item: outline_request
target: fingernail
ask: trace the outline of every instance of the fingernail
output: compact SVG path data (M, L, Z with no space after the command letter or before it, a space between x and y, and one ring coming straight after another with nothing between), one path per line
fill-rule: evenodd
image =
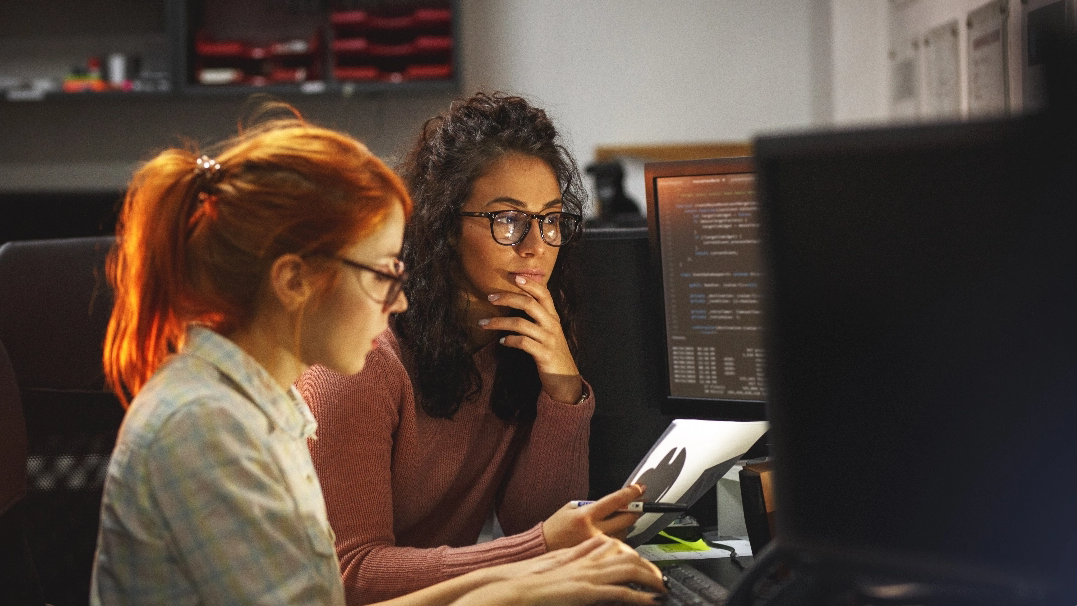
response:
M485 318L483 319L478 320L478 325L483 326L487 326L490 322L490 320Z
M516 282L517 283L522 285L526 283L526 279L522 276L518 275L514 277Z
M503 345L505 342L505 337L501 337L498 341L498 343Z
M488 295L488 300L491 301L495 301L501 296L497 293L493 293L493 294Z

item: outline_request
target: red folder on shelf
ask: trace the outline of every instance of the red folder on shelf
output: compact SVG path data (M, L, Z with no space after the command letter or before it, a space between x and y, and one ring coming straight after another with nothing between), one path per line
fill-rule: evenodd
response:
M425 27L436 26L446 26L451 23L452 13L450 9L437 9L430 8L426 9L418 9L414 12L413 17L416 25Z
M451 51L453 47L453 41L451 36L419 36L414 39L413 45L416 52L444 52Z
M360 10L352 10L350 11L337 11L330 14L330 24L336 26L356 26L361 25L367 22L369 16L367 12Z
M334 75L336 79L346 81L371 81L379 79L381 73L377 68L368 66L356 67L341 67L339 66L334 69Z
M407 15L395 16L370 15L365 23L366 26L372 29L385 30L395 30L411 28L416 26L417 22L412 14Z
M434 65L411 65L406 68L404 74L404 78L408 80L447 79L451 77L452 73L452 66L449 64L436 64Z
M365 54L368 50L370 46L369 40L364 37L354 37L350 38L337 38L332 41L332 49L335 53L346 54Z

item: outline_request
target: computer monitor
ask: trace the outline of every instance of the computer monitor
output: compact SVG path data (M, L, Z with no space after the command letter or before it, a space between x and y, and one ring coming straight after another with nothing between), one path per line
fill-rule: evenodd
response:
M663 356L659 371L662 388L662 413L678 417L726 420L765 420L766 387L764 380L763 324L761 298L763 272L761 260L754 170L751 158L732 158L646 163L645 172L652 270L655 282L661 286L660 321Z
M1072 478L1077 458L1077 237L1077 138L1035 118L762 137L755 142L768 287L766 295L769 417L777 503L776 547L798 550L814 559L908 575L960 580L966 586L995 584L1029 591L1063 582L1077 589L1077 487Z
M589 226L583 230L574 252L576 256L574 270L578 291L576 323L578 348L576 360L581 374L589 383L595 395L590 435L590 498L599 498L620 488L655 441L667 427L671 419L660 412L659 381L654 370L659 366L659 338L655 319L659 314L654 308L658 298L650 273L648 233L646 227L628 228L593 228Z

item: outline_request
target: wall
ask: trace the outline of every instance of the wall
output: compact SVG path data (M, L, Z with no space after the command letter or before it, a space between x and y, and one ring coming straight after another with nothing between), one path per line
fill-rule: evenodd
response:
M598 144L748 140L756 131L802 127L827 120L831 96L826 88L813 91L813 80L829 78L831 58L818 50L828 45L829 0L601 0L461 0L462 95L480 89L505 89L523 94L548 108L566 135L581 165L587 164ZM231 133L243 99L210 97L178 99L60 99L34 103L0 103L0 191L120 190L138 161L183 136L206 142ZM409 93L295 98L294 103L313 120L349 131L367 142L375 152L394 160L400 156L424 120L447 106L454 93Z
M887 120L888 66L887 60L888 40L887 31L888 1L833 0L831 10L832 52L833 124L849 125L881 122Z
M680 0L673 2L645 0L545 0L507 0L485 3L489 9L468 15L475 18L465 23L465 41L480 43L466 53L468 87L505 88L526 93L549 109L572 140L572 149L580 160L590 159L596 145L607 144L749 140L757 130L803 126L812 122L811 7L829 4L807 0L772 0L745 2L734 0ZM465 2L465 7L476 7L480 2Z

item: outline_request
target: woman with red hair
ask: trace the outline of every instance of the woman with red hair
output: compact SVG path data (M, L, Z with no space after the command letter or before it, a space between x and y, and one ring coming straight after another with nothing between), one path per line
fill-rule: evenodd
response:
M292 384L310 364L319 364L345 374L359 373L390 315L408 308L402 288L406 275L398 254L412 202L399 177L352 137L306 123L289 107L278 103L265 110L285 110L285 116L265 120L205 154L176 148L162 152L136 172L125 200L107 272L116 297L103 349L107 382L128 408L106 476L91 593L92 604L157 603L191 604L214 603L342 604L344 597L333 534L307 446L318 425ZM483 570L401 598L403 604L448 603L483 585L468 603L526 603L552 599L574 604L612 597L648 604L653 595L613 585L630 582L661 586L657 570L611 538L600 537L579 547L514 565Z

